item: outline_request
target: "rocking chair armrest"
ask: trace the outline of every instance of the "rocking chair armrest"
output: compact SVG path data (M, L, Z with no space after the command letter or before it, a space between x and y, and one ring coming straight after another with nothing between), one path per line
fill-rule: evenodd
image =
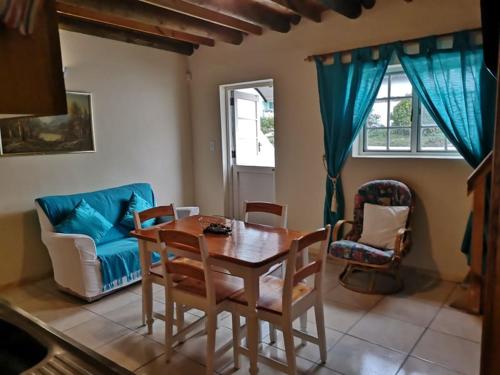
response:
M397 256L401 257L401 256L405 250L408 245L410 240L408 232L409 233L412 231L411 228L402 228L398 230L395 242L394 251L394 255Z
M336 241L340 239L341 238L338 238L340 230L344 224L348 224L353 225L354 223L354 221L350 220L339 220L335 225L333 230L332 239L334 241Z

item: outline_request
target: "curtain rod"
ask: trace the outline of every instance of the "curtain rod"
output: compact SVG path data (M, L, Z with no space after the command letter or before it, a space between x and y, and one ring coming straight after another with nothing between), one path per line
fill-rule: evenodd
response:
M376 48L386 44L390 44L398 42L408 43L415 42L424 38L433 36L438 37L450 36L456 33L463 32L476 32L481 30L481 28L477 28L471 29L460 30L452 32L449 32L441 34L437 34L419 37L402 41L400 40L395 40L391 42L381 43L375 45L365 46L360 46L360 47L343 50L339 50L326 53L318 54L314 55L310 55L305 58L304 61L309 62L313 61L317 57L323 60L329 57L335 53L348 53L360 48Z

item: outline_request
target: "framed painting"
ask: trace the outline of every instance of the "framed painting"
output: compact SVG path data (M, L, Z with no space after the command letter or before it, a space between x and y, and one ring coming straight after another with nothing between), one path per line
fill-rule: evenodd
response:
M90 93L74 92L66 92L68 114L56 116L12 118L0 120L0 152L1 156L18 155L63 153L86 152L95 152L92 112L92 99Z

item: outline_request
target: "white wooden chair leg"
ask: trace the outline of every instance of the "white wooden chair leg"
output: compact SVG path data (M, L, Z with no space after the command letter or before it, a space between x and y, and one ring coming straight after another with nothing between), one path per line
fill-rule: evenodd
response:
M171 358L173 349L173 336L174 314L174 302L166 300L165 309L165 345L166 361L169 362Z
M143 299L143 304L145 311L146 320L147 326L147 331L150 336L152 334L153 318L153 308L152 283L147 281L146 285L144 285L142 297Z
M176 303L176 314L177 328L177 332L181 331L184 327L184 307L182 304ZM180 338L182 339L178 342L180 343L182 343L184 342L184 338Z
M303 332L307 332L307 312L302 315L301 315L299 319L300 323L300 330ZM301 341L302 346L303 345L307 344L307 341L303 339Z
M286 319L284 323L283 330L283 335L286 355L288 367L288 373L294 375L296 374L296 360L294 340L293 330L292 323L291 319Z
M215 312L207 312L207 323L206 325L207 335L206 372L207 375L211 375L214 373L215 351L216 336L217 316Z
M233 354L234 366L235 370L240 368L239 357L239 352L238 352L241 344L240 331L240 317L238 314L234 313L232 315L232 321L233 343Z
M316 302L314 307L318 337L319 341L319 347L320 353L321 363L325 363L327 359L326 335L325 332L324 315L323 304L319 297Z
M269 323L269 330L270 344L274 344L277 340L276 328L275 327L273 324Z

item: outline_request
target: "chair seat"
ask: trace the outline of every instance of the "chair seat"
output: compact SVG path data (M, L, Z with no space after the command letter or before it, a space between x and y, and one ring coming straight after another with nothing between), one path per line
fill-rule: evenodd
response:
M216 303L219 303L225 299L243 290L244 282L243 284L243 279L223 273L217 272L212 272L212 276L216 297ZM206 287L205 282L189 277L185 277L174 286L175 289L181 290L204 297L206 296Z
M284 281L283 279L268 275L269 276L262 277L260 281L260 297L257 304L257 308L281 315L282 313L283 293ZM292 295L292 303L295 302L309 294L314 289L303 283L299 283L293 288ZM232 301L245 305L248 304L243 290L241 292L230 297Z
M329 251L330 255L338 258L360 262L369 264L382 265L390 263L394 252L390 250L379 249L362 243L346 240L341 240L331 243Z

